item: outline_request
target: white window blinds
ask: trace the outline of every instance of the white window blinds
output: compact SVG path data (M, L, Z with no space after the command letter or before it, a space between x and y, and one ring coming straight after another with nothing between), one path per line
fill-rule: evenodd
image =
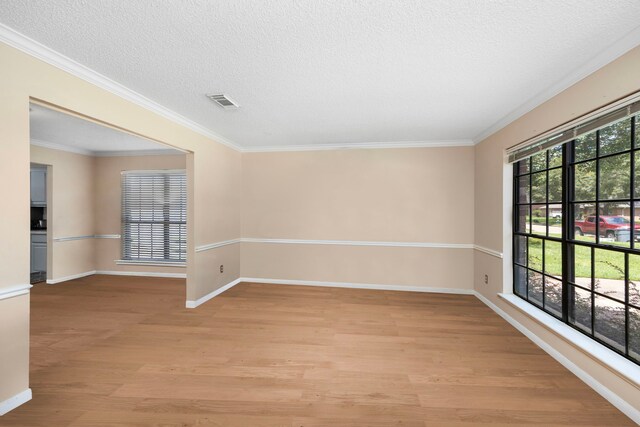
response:
M623 103L616 103L599 111L548 132L542 137L527 141L517 145L507 150L508 160L511 163L530 157L537 153L567 142L623 119L640 112L640 107L639 94L636 94L627 101Z
M124 260L163 262L186 262L186 236L187 200L186 175L184 170L172 170L170 171L122 171L122 255Z

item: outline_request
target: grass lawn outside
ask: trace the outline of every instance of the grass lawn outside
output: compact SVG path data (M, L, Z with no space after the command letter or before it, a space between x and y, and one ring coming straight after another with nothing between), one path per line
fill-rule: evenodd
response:
M595 252L595 277L605 279L624 280L624 253L598 248ZM545 273L558 277L562 277L562 248L561 243L552 241L545 241L545 264L544 269ZM591 278L591 247L575 245L575 278ZM528 251L529 267L542 271L542 249L543 239L529 238ZM633 281L640 281L640 255L629 255L629 279ZM620 242L609 242L609 244L628 247L628 243ZM594 241L586 236L577 236L576 240Z

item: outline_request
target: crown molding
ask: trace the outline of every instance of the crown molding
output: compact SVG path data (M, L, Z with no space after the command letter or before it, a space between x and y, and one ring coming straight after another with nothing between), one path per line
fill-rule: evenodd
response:
M133 150L111 151L99 151L93 152L92 156L97 157L116 157L139 156L150 156L173 155L185 154L176 150L168 149L157 149L155 150Z
M237 151L241 151L240 147L233 142L195 122L163 106L109 78L42 44L28 37L5 25L0 23L0 41L23 52L92 84L155 113L165 118L192 130L202 135Z
M640 44L640 26L630 32L562 79L516 108L472 139L450 140L379 142L347 143L253 147L242 147L232 141L177 113L56 51L0 23L0 41L19 50L133 103L228 147L240 152L270 152L311 151L351 149L400 148L429 147L452 147L476 145L491 135L571 86L619 57Z
M132 150L110 151L94 151L65 145L37 139L31 139L29 144L36 146L54 150L63 151L87 156L98 157L115 157L138 156L175 155L177 150L169 149L147 150Z
M88 156L93 156L96 154L89 150L84 149L51 142L32 138L30 141L30 145L32 145L44 148L62 151L83 155Z
M460 140L401 141L393 142L372 142L305 145L272 146L260 147L242 147L230 140L163 106L107 77L44 45L28 37L5 25L0 23L0 41L19 50L127 100L213 140L240 152L270 152L311 151L349 149L398 148L427 147L446 147L473 146L475 141L466 139ZM103 155L91 153L85 155ZM103 154L107 156L113 154Z
M506 115L498 121L473 138L474 145L479 143L496 132L500 130L519 118L583 79L613 61L640 44L640 25L633 30L614 42L608 47L582 65L548 88L539 93Z
M433 148L440 147L458 147L473 146L475 141L467 139L462 139L458 140L437 140L415 141L375 142L349 143L322 144L308 145L289 145L281 146L245 147L240 151L250 153L273 152L319 151L330 150L357 149L375 149L398 148L422 148L429 147Z

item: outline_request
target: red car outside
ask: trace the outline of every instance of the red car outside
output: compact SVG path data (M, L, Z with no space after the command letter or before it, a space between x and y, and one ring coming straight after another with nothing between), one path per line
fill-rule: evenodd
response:
M601 216L599 218L600 222L599 227L599 235L615 239L617 230L630 230L630 221L626 218L622 216ZM575 219L574 224L575 231L577 235L592 234L596 234L596 227L595 216L587 216L585 221ZM640 224L636 223L634 227L636 231L636 237L639 233L640 229Z

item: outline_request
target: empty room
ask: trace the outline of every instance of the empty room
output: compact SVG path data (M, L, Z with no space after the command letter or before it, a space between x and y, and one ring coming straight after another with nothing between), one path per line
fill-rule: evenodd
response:
M212 1L155 1L7 0L0 3L0 236L0 426L561 426L631 426L640 424L640 3L634 0Z

